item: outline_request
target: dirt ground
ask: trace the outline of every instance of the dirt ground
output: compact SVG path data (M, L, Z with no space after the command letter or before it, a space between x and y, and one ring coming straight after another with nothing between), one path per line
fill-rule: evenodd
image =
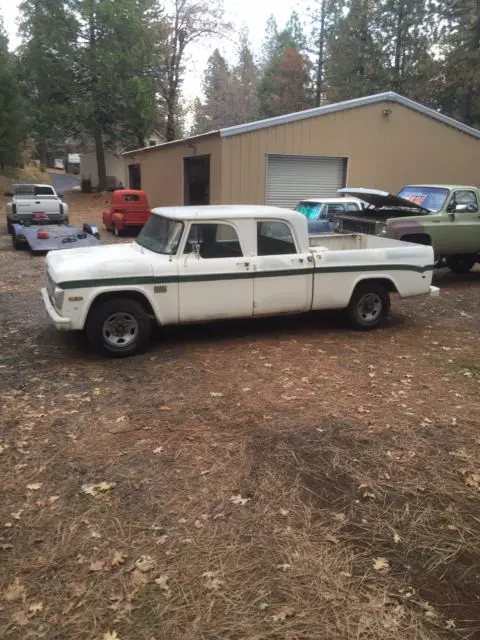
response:
M158 334L147 355L120 361L103 360L92 354L79 336L58 334L48 321L38 294L43 282L43 259L13 250L3 227L0 236L0 482L0 635L1 639L98 640L421 640L480 638L480 349L479 340L480 270L458 277L443 269L435 275L441 298L394 302L390 319L379 332L354 333L337 314L167 330ZM105 196L71 194L72 221L99 221ZM114 242L113 236L103 233L103 241Z

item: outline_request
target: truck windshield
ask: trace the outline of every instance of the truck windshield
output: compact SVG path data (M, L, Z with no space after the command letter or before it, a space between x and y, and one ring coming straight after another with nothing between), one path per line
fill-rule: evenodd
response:
M167 218L153 214L151 215L138 236L136 242L141 246L154 252L162 254L176 254L183 230L183 223Z
M439 212L442 208L449 194L449 190L445 188L420 186L422 187L407 186L402 189L398 195L403 198L407 199L433 212Z
M296 206L296 211L301 213L309 220L315 220L319 218L326 218L326 208L324 203L313 203L315 202L302 201Z

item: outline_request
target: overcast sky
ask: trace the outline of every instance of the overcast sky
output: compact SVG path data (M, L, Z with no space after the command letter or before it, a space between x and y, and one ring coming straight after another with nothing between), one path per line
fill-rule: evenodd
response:
M275 15L279 26L283 26L294 9L304 6L307 0L224 0L227 20L233 23L234 27L238 31L244 23L249 29L252 42L255 51L259 51L263 38L266 21L271 14ZM190 49L189 56L188 72L185 80L184 91L185 97L189 100L193 99L200 89L201 75L206 65L208 57L217 46L227 58L233 59L235 48L235 37L230 41L210 42L203 45L198 45ZM3 16L5 25L10 41L11 48L15 48L18 43L17 30L18 6L22 0L0 0L0 12Z

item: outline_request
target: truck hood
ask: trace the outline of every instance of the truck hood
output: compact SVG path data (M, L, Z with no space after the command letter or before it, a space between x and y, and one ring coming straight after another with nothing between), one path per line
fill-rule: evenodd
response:
M387 208L405 208L411 211L414 210L416 214L427 214L431 213L429 210L405 198L400 197L397 195L378 190L359 188L345 188L339 190L338 193L339 193L360 199L375 207L376 209Z
M47 253L46 266L51 277L55 283L60 284L74 281L105 280L114 278L148 276L153 275L151 253L135 243L127 244L118 244L56 251ZM164 256L166 265L168 262L168 256ZM163 256L155 256L160 259Z

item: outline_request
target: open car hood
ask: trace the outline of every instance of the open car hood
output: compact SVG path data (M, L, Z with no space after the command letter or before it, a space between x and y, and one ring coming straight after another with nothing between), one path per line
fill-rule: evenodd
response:
M378 209L383 208L406 208L424 213L431 213L431 211L419 205L408 199L386 192L378 190L362 188L344 188L337 191L340 194L355 197L364 201Z

